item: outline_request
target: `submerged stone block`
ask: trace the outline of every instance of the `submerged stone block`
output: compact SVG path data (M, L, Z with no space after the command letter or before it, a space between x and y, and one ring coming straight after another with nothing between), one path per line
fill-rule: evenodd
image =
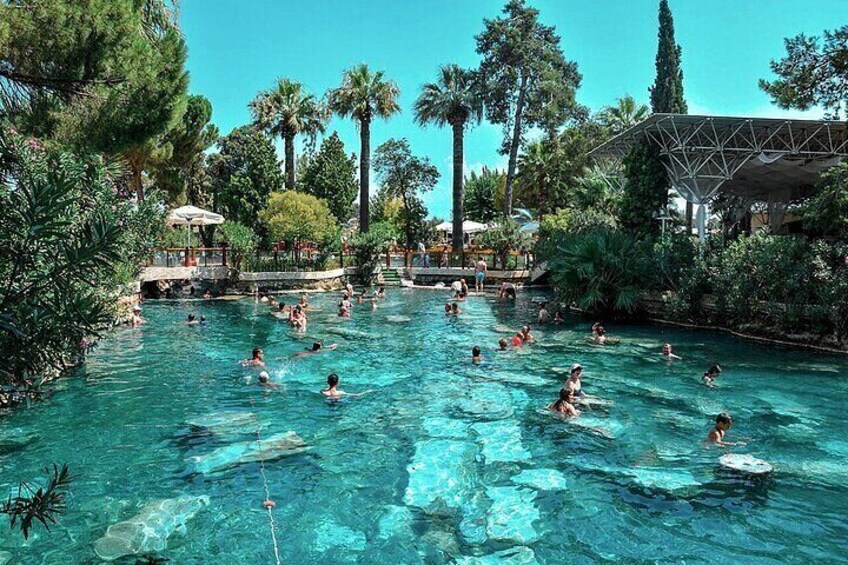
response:
M466 442L444 439L437 439L417 443L412 462L408 466L409 480L403 500L407 505L426 509L441 505L451 508L459 508L472 488L475 479L474 470L474 452L473 445Z
M522 471L511 479L514 484L526 486L539 490L555 491L556 490L563 490L567 488L567 482L565 476L559 471L548 469L527 469Z
M186 421L186 423L193 428L221 434L239 433L255 433L257 425L257 417L255 413L249 412L213 412Z
M483 447L482 451L486 464L498 462L508 462L525 461L531 458L530 452L525 449L521 441L521 430L515 422L483 422L472 425L472 429L478 434L480 443Z
M291 431L277 434L264 439L235 443L219 448L206 455L193 458L195 470L201 473L207 474L243 464L261 461L269 461L296 454L306 451L309 447L295 432Z
M114 524L108 527L105 535L94 543L94 550L101 559L113 560L123 556L160 551L166 548L168 538L176 529L184 533L186 522L195 516L197 512L210 503L208 496L185 496L172 499L157 500L144 506L139 513L128 520Z
M316 550L322 553L334 549L343 549L349 551L364 551L368 542L364 533L336 523L328 520L322 522L316 529Z
M525 546L516 547L479 557L475 556L461 556L454 561L455 565L538 565L533 550Z
M493 501L487 516L487 535L492 539L502 541L511 541L519 543L529 543L534 541L539 537L532 523L540 518L540 513L534 502L536 498L536 492L528 489L521 489L514 487L486 487L486 494Z

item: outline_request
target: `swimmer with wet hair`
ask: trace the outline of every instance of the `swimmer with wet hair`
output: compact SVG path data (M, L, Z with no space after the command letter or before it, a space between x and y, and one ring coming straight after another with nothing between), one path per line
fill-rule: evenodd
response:
M450 302L446 302L444 307L445 315L450 315L451 313L451 304Z
M343 397L360 397L375 391L371 390L368 390L361 393L348 393L338 388L340 379L337 373L333 372L328 375L327 380L327 388L322 390L321 389L321 394L330 399L339 399Z
M305 349L305 351L299 352L294 355L296 357L300 357L314 354L326 351L331 351L336 349L338 345L334 343L326 346L325 347L321 341L317 341L312 344L312 346Z
M557 310L555 314L553 322L558 325L564 322L564 319L561 310Z
M462 311L458 304L455 301L451 306L451 315L458 315L462 313Z
M716 387L715 381L722 372L721 368L718 364L714 364L703 374L702 379L705 385L711 388Z
M499 351L507 351L509 343L507 339L503 338L500 338L498 342L499 347Z
M547 408L559 414L563 414L572 417L578 416L581 412L574 407L574 394L571 389L563 387L559 392L559 398L553 403L548 405Z
M676 359L678 360L682 358L677 355L672 352L672 345L669 343L664 343L662 350L662 355L666 357L671 360Z
M478 346L474 346L472 349L472 362L475 363L479 363L483 361L482 353L481 352L481 348Z
M261 371L258 376L258 385L268 388L277 388L279 385L276 383L271 382L269 373L265 371Z
M261 367L265 367L264 357L264 353L262 349L257 347L253 349L252 353L252 357L249 359L244 359L241 363L245 366Z
M187 324L190 325L198 325L200 322L196 319L194 314L189 314L187 318Z
M535 338L530 331L530 327L527 325L522 326L520 334L521 334L523 342L528 343L535 342Z
M722 412L716 416L715 422L715 426L708 434L705 443L717 445L722 447L729 446L742 446L747 445L743 442L727 442L723 440L727 432L731 427L733 422L730 414L726 412Z

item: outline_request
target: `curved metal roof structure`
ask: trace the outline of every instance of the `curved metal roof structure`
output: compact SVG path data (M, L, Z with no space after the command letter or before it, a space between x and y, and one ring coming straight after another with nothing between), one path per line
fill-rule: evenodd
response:
M848 126L845 122L818 120L800 120L671 114L653 114L647 119L595 148L590 154L597 159L622 160L636 143L646 139L659 148L672 185L687 201L703 206L720 190L751 199L785 203L804 194L816 183L819 174L848 156ZM704 211L699 209L699 230L703 236Z
M719 188L743 196L756 197L778 192L791 192L815 183L818 173L848 157L848 126L845 122L667 114L655 114L591 151L594 157L622 159L636 142L647 140L659 147L674 186L685 199L697 204L707 201Z

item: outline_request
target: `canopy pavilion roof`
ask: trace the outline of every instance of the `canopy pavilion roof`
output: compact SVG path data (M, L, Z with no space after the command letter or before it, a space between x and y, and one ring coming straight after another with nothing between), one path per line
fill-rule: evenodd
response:
M659 148L673 186L683 198L695 204L706 204L719 190L751 199L786 202L801 195L815 184L821 172L848 157L848 124L839 121L672 114L653 114L648 118L592 150L590 154L598 160L610 159L621 161L636 143L646 139Z

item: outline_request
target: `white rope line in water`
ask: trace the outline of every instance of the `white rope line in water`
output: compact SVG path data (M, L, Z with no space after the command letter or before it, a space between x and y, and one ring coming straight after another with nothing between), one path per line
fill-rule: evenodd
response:
M271 500L269 487L267 477L265 472L264 459L262 452L261 441L261 424L257 422L256 432L257 442L257 446L259 450L260 473L262 477L265 496L263 504L268 513L269 523L275 558L275 565L282 565L279 553L278 543L276 535L276 524L273 515L273 509L275 505ZM255 411L255 403L251 397L250 404ZM251 329L255 324L255 316L251 323ZM253 331L250 335L253 336Z
M268 482L264 466L264 459L262 454L261 441L261 425L257 424L256 432L259 451L260 472L263 480L265 496L265 507L268 513L271 535L276 563L276 565L281 565L278 544L276 536L276 526L273 515L273 508L274 504L271 500Z

